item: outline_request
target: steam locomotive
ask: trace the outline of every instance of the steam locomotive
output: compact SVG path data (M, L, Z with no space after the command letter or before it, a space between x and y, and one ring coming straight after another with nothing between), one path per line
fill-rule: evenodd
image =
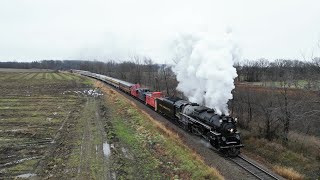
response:
M244 146L241 142L240 134L237 130L236 124L238 119L228 116L222 115L218 115L213 109L194 103L189 102L181 99L171 98L165 98L156 98L156 105L155 110L160 113L172 119L175 119L182 128L196 135L201 136L206 140L214 147L224 153L230 156L237 156L240 152L240 148Z
M72 72L91 77L105 82L136 98L159 113L177 122L177 124L187 131L202 137L210 143L215 148L229 156L237 156L240 152L240 148L244 146L241 141L240 134L237 130L236 123L237 125L237 118L224 115L218 115L215 110L195 103L192 103L182 99L171 97L166 97L160 92L152 92L147 88L141 88L139 84L134 84L110 77L81 70L72 70Z

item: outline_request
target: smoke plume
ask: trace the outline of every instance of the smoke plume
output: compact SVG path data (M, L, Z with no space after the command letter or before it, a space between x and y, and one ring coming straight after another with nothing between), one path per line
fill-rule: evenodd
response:
M218 114L229 114L227 102L233 98L231 91L234 89L234 80L237 76L236 70L233 66L234 61L237 56L237 49L231 39L231 29L226 32L217 33L209 32L186 34L180 35L174 43L175 49L175 60L176 64L173 70L176 74L179 83L177 89L182 92L191 102L195 102L215 109Z

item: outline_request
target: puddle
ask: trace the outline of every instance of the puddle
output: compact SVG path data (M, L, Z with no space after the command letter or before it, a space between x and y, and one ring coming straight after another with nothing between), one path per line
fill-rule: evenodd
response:
M108 157L110 155L111 151L110 150L110 146L107 141L104 143L103 144L103 152L106 157Z
M27 174L22 174L15 177L17 178L28 178L36 176L36 174L30 173L25 173Z

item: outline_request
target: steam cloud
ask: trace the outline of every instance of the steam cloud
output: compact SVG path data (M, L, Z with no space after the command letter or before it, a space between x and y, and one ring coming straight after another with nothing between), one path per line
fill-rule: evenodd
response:
M236 69L233 67L234 61L238 56L237 49L231 39L231 29L226 32L215 33L210 32L186 34L180 35L175 42L175 58L177 63L173 69L177 76L179 83L177 89L182 92L188 97L189 101L198 103L215 109L218 114L223 113L227 115L229 114L227 102L233 98L231 91L234 89L234 80L237 76Z

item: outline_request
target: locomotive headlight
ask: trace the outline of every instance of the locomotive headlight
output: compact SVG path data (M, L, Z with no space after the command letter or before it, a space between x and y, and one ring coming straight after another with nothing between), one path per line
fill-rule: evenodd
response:
M238 118L234 118L234 121L237 122L238 120Z
M219 122L222 123L223 121L224 120L220 119Z
M222 140L222 141L226 141L226 139L223 135Z
M234 129L229 129L227 130L231 133L233 133Z

